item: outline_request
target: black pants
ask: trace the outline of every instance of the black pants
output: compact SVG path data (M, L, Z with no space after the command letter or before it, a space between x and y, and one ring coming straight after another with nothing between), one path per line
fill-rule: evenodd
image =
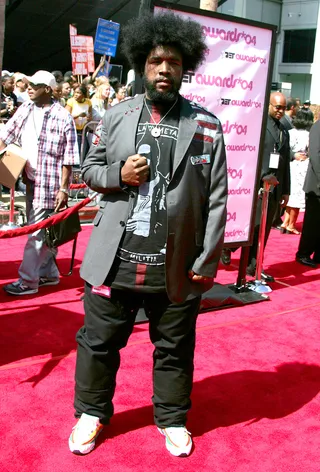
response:
M262 198L258 198L257 207L256 217L254 230L253 243L250 249L248 263L248 269L254 271L255 271L256 267L257 254L258 248L259 236L261 215L262 209ZM264 246L266 245L270 232L274 218L276 212L279 204L273 193L270 193L269 197L265 237Z
M120 365L120 349L126 345L133 328L137 311L143 304L149 321L149 330L150 338L155 348L153 355L153 399L155 424L160 427L177 426L185 425L187 413L191 406L190 398L193 379L193 365L195 342L195 328L200 302L200 297L180 304L172 304L165 293L157 294L147 294L118 290L111 290L111 298L109 299L91 293L91 285L85 284L85 324L77 334L78 347L76 369L75 408L77 418L83 413L99 417L102 423L107 424L114 412L112 401L116 383L116 375Z
M314 252L314 258L320 262L320 197L310 194L306 194L306 203L301 237L297 254L298 257L310 257Z

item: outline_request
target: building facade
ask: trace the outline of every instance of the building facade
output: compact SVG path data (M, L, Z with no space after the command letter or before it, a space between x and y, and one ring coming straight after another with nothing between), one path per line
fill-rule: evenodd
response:
M318 84L320 69L320 0L227 0L218 8L218 12L272 24L278 27L276 49L273 73L273 81L279 84L286 83L285 88L295 97L299 97L302 101L310 99L313 104L320 104L320 88Z

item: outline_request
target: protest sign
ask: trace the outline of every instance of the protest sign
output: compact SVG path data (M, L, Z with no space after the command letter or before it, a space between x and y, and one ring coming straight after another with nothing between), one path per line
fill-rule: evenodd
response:
M71 25L69 25L70 38L72 61L72 70L74 75L87 75L95 70L94 55L94 51L93 38L90 36L77 35L77 29Z
M114 57L116 53L120 29L120 24L107 20L99 18L98 21L95 39L94 46L94 52L103 55Z

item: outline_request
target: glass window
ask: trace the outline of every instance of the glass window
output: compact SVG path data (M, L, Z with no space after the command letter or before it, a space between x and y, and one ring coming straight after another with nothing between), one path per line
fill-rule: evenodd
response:
M283 54L283 63L312 63L313 61L315 42L316 33L316 29L309 29L307 30L286 30L285 33L284 45Z

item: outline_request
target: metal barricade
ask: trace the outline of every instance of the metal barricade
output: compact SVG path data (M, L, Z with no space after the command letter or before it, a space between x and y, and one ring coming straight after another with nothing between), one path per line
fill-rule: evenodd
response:
M79 184L83 183L81 172L81 167L83 163L87 153L90 148L92 138L89 134L93 134L99 123L99 121L94 121L92 120L85 125L82 131L81 145L80 150L80 166L73 166L72 173L72 184ZM73 199L78 200L81 198L86 198L89 194L89 188L82 188L80 189L75 189L70 191L70 197Z

